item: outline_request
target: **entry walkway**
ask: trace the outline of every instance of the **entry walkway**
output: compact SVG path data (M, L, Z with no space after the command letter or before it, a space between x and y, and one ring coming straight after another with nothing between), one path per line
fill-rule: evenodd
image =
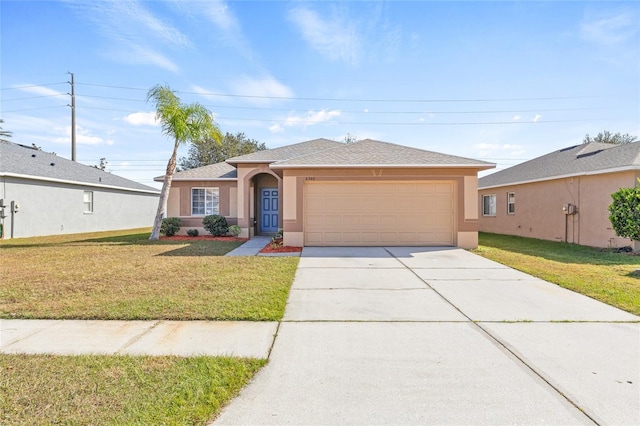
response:
M269 424L273 425L460 424L595 424L640 425L640 318L604 304L459 249L399 248L304 248L286 310L267 365L215 421L215 425Z
M271 238L266 236L255 236L240 246L226 254L226 256L253 256L258 255L259 251L265 247L271 240Z

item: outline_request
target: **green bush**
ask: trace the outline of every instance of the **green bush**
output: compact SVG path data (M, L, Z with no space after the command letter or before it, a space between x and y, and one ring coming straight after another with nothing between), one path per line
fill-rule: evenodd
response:
M640 179L638 179L638 185L634 188L622 188L615 193L611 194L613 201L609 208L609 219L617 235L621 237L630 238L631 240L640 241Z
M191 229L187 230L187 235L193 237L195 237L199 235L199 231L196 229Z
M241 232L241 227L237 225L231 225L228 230L228 231L233 237L237 237Z
M208 215L203 218L203 227L210 233L214 236L225 236L229 229L226 219L223 217L225 216L216 215Z
M179 230L181 226L181 222L180 218L174 217L169 217L162 220L161 228L160 232L166 236L172 236L176 234Z

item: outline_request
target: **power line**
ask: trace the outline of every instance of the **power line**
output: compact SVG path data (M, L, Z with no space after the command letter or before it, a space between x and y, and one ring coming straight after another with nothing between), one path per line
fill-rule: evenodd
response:
M7 113L18 112L29 111L47 109L64 107L68 107L70 105L59 105L57 106L50 106L44 107L30 108L13 110L9 110L7 111L3 110L2 113Z
M61 93L59 94L45 95L28 97L18 98L7 99L3 99L2 102L25 100L41 98L54 97L64 96L68 96L69 95L65 93Z

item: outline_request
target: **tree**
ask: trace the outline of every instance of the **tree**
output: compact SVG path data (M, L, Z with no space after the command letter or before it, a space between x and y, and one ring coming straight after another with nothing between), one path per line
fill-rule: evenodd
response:
M94 165L93 167L100 170L105 171L108 164L108 162L106 159L106 157L102 157L101 159L100 157L100 161L99 165Z
M622 188L611 195L613 201L609 208L609 219L617 236L627 238L640 243L640 177L635 188Z
M349 144L357 141L357 137L352 135L349 133L347 133L343 140L344 143Z
M249 139L243 132L239 132L234 135L228 132L223 136L221 143L209 137L199 141L193 141L189 149L188 156L180 158L179 163L180 170L186 170L222 162L229 158L267 149L266 145L253 139Z
M198 103L183 104L173 91L166 85L156 85L147 92L147 102L154 101L156 109L156 120L160 122L162 127L162 133L174 140L174 146L172 154L167 164L165 176L161 191L157 213L155 218L150 240L158 240L163 217L166 212L168 196L176 166L177 151L180 145L187 142L192 142L209 138L215 141L220 141L221 135L219 128L214 121L211 113L202 105Z
M0 119L0 141L5 142L9 142L8 139L8 138L12 137L12 133L11 131L3 130L2 127L3 122L4 124L4 119Z
M613 144L623 144L635 142L638 137L627 134L621 135L623 134L619 133L611 134L609 131L605 131L598 133L597 137L591 138L588 133L583 140L584 144L595 142Z

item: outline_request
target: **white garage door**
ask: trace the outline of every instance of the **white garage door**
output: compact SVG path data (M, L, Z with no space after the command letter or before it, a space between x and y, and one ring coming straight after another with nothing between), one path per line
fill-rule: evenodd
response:
M450 181L389 181L383 182L353 181L319 182L307 181L304 187L304 216L305 246L347 246L406 245L410 246L431 245L454 245L454 228L455 212L454 193L455 183Z

